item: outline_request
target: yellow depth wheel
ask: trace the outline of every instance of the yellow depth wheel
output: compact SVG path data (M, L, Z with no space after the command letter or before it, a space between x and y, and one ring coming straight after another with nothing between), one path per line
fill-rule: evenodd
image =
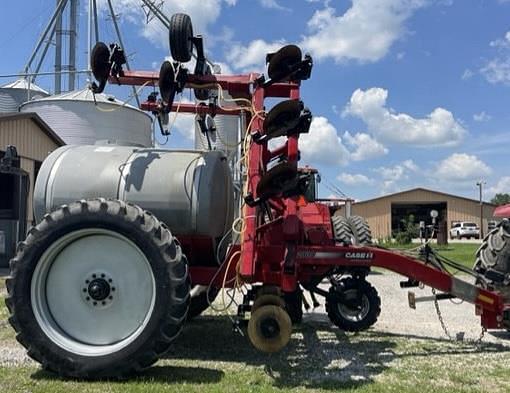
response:
M292 329L292 322L287 312L281 307L273 305L262 305L252 313L248 325L248 336L254 347L263 352L272 353L280 351L287 345L290 340Z

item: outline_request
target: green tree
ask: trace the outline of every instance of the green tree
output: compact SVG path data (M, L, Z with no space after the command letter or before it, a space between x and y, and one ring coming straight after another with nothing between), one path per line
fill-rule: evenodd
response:
M510 202L510 194L508 193L497 193L490 201L491 203L499 206L500 205L509 204Z
M396 243L401 244L408 244L412 243L412 239L418 237L419 233L419 229L415 222L415 218L412 214L407 217L401 219L401 228L395 235L395 239Z

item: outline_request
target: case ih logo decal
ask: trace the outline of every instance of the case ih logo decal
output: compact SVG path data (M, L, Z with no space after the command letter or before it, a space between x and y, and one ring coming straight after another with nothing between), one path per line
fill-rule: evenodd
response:
M325 252L309 250L305 250L297 252L297 259L338 259L342 258L350 260L370 260L374 259L374 254L371 252Z

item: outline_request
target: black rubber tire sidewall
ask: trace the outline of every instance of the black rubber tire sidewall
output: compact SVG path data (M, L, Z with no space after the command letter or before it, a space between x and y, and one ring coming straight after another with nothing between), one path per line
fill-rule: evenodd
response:
M176 249L175 262L169 264L161 252L161 247L152 239L153 235L140 229L140 225L102 211L64 215L58 209L36 227L33 236L29 235L11 265L11 274L12 278L8 284L9 296L7 304L11 312L10 321L18 332L17 338L28 350L29 355L42 364L44 368L64 376L87 378L98 378L122 376L149 366L168 350L169 344L179 333L188 308L189 296L189 283L187 263L181 263L182 254L177 244ZM147 257L154 275L156 289L154 309L147 325L136 339L118 352L104 356L88 357L70 353L51 341L42 330L36 320L31 306L31 282L34 271L43 252L55 241L64 234L86 228L99 228L116 231L136 244ZM185 300L179 306L171 303L177 298ZM170 316L179 318L169 326L168 321ZM76 208L76 204L71 204L70 209ZM170 330L162 331L162 327Z
M367 297L369 305L369 310L366 316L361 321L352 321L345 318L339 311L337 305L338 303L329 297L326 297L326 311L331 322L344 331L355 332L366 330L375 324L381 312L381 301L376 289L371 284L364 280L359 280L352 278L346 278L341 280L340 284L343 290L358 289ZM334 291L332 287L329 292Z
M172 58L176 61L185 63L191 60L192 54L192 48L193 48L191 40L193 37L193 30L191 18L186 14L177 13L171 17L169 32L169 39Z

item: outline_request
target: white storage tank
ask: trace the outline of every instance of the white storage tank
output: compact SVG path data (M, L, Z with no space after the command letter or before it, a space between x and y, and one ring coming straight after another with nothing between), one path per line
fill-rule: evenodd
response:
M134 145L149 147L153 145L152 136L152 119L148 114L132 106L126 104L106 94L96 94L94 99L93 93L87 88L82 90L74 91L24 103L20 108L20 112L35 112L63 139L66 144L75 145L89 145L94 144L98 141L107 141L121 145Z
M20 105L27 101L40 99L49 96L49 93L33 83L29 83L28 80L22 78L0 87L0 113L18 112Z

